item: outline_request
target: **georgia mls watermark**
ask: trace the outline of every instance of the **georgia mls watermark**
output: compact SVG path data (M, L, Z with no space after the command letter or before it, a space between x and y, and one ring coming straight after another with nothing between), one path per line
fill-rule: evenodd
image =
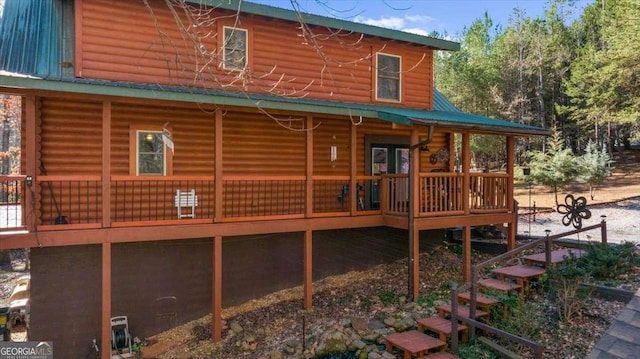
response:
M53 342L38 342L32 341L30 342L0 342L0 359L53 359Z

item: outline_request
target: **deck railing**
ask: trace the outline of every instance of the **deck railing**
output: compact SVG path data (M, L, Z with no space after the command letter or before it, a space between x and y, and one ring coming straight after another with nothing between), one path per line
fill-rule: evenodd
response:
M242 219L247 220L285 218L303 218L305 211L306 176L235 176L223 178L223 194L224 218L228 220L232 219L237 220Z
M41 176L38 183L39 187L39 223L45 225L76 224L92 224L96 226L102 222L101 213L102 195L101 178L98 176Z
M420 216L441 215L449 215L462 214L463 212L461 187L463 186L463 178L461 173L423 173L419 175L420 181L419 185L420 207Z
M417 217L442 216L459 215L464 214L463 201L463 174L450 172L446 173L439 172L435 173L420 173L417 194L419 200ZM470 211L474 213L495 212L504 212L508 210L507 201L507 195L509 175L501 173L475 173L470 175L469 193ZM409 210L408 175L401 174L399 175L384 175L382 179L382 188L386 198L383 208L384 214L397 215L407 215Z
M188 192L194 189L198 202L193 213L193 219L213 219L214 181L212 176L172 176L166 177L144 176L113 176L111 186L111 220L115 223L150 222L179 220L175 198L177 191Z
M193 209L193 216L186 216L199 222L247 221L275 219L302 218L310 214L315 217L330 216L348 216L353 209L357 215L371 215L380 214L406 216L409 210L409 180L406 174L376 176L357 176L354 182L350 176L313 176L310 180L305 176L225 176L220 184L221 198L215 199L216 183L213 176L112 176L110 183L103 184L101 176L39 176L31 187L25 186L25 176L0 176L0 231L25 227L25 213L32 213L38 226L52 226L47 229L56 229L60 224L84 228L172 223L180 220L176 203L177 189L183 193L194 190L197 202ZM458 215L463 214L464 175L460 173L422 173L417 177L418 217ZM470 212L501 212L507 210L508 175L504 174L482 174L470 174L469 192ZM26 188L32 188L35 200L34 205L23 203ZM356 193L351 192L355 182ZM109 198L104 198L104 193L109 193Z
M19 230L24 229L25 225L24 220L25 216L24 211L25 208L22 204L25 197L25 176L0 176L0 230L7 231Z
M472 173L470 177L470 207L471 211L476 213L481 212L497 212L506 210L508 208L507 197L507 188L509 180L509 175L504 173Z

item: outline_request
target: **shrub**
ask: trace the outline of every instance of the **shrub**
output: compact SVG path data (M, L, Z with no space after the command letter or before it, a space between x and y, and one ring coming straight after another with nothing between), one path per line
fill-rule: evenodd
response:
M398 296L395 292L391 291L383 291L378 295L383 304L386 305L397 302L398 298Z
M590 246L585 256L581 257L582 265L595 279L612 279L624 274L636 266L640 264L640 258L636 252L636 244L632 242L623 242L618 245L611 245L600 243L594 244Z
M593 289L583 286L583 283L588 282L590 272L584 267L584 261L573 256L555 266L547 269L548 278L550 282L549 291L550 300L554 303L561 321L571 321L573 317L580 313L586 304L590 296Z
M500 358L490 349L485 346L481 343L476 341L469 341L462 344L458 347L457 355L462 359L496 359Z

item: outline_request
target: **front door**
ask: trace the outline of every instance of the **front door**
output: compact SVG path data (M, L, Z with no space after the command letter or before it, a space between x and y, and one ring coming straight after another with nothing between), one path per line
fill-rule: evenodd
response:
M392 174L408 174L409 170L409 149L407 145L395 144L371 144L371 175ZM380 209L380 192L379 183L374 181L371 186L370 191L370 204L372 209Z

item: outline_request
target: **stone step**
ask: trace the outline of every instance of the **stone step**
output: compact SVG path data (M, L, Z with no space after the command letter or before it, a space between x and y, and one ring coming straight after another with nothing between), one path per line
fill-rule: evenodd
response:
M522 285L503 281L497 279L489 278L483 278L478 281L478 284L488 289L492 289L504 292L508 292L522 289Z
M418 331L423 332L426 330L439 334L439 340L447 343L451 333L452 327L452 323L450 320L443 318L439 316L433 316L431 317L418 319L417 322ZM466 342L468 335L468 327L462 324L458 324L458 332L462 334L461 342Z

